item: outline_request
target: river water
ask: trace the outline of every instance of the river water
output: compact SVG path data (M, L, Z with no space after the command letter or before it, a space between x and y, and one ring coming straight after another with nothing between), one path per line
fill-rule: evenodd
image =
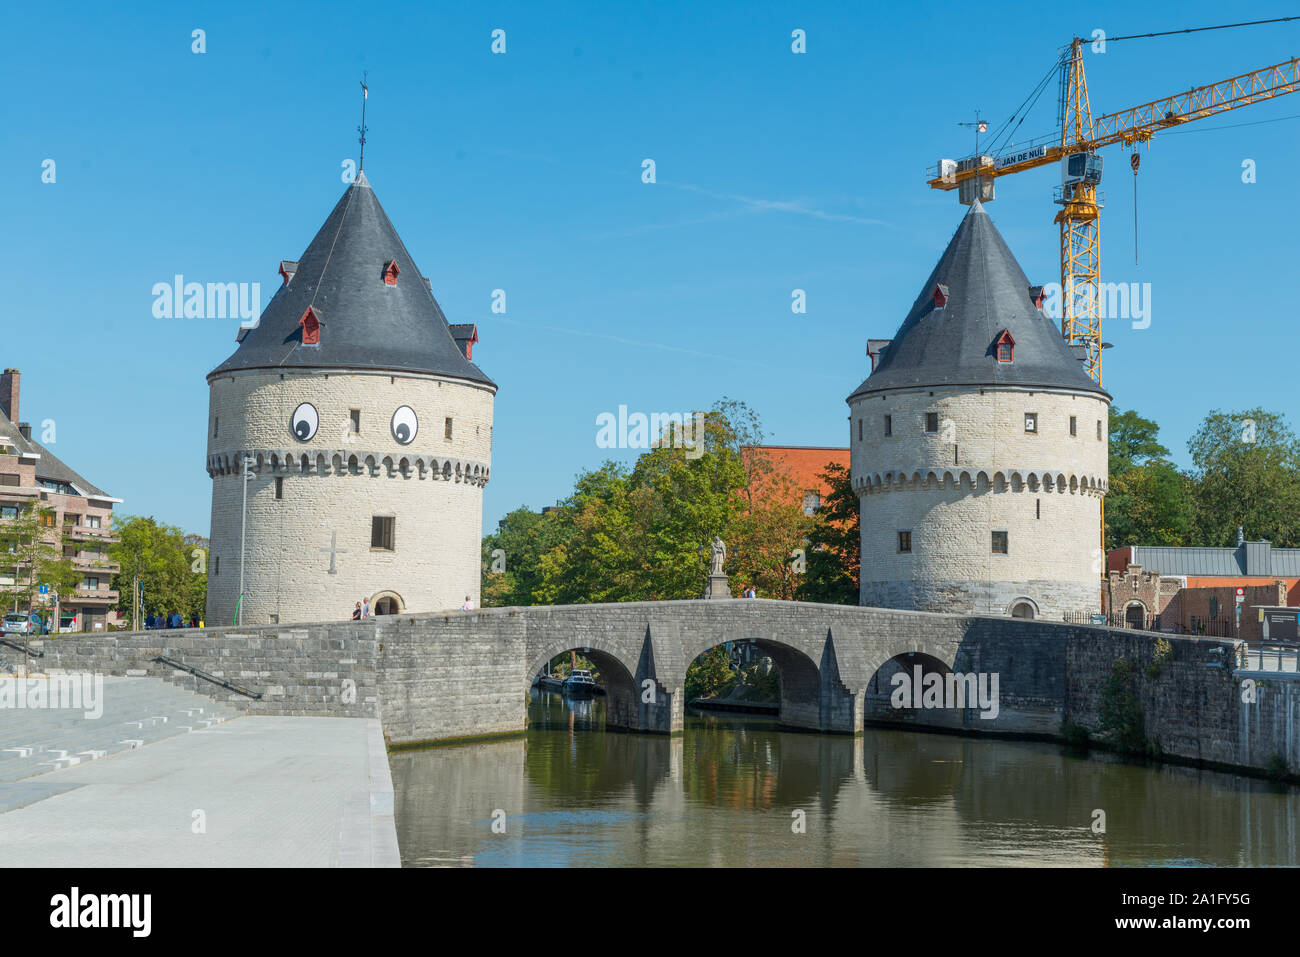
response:
M1054 745L870 729L859 738L780 731L769 718L688 716L685 733L674 738L603 731L602 699L581 703L533 690L529 730L523 738L391 754L399 844L405 866L991 866L1297 865L1300 840L1300 790L1261 780L1181 767L1137 764L1094 752L1082 754ZM1104 812L1104 833L1094 833L1095 814Z

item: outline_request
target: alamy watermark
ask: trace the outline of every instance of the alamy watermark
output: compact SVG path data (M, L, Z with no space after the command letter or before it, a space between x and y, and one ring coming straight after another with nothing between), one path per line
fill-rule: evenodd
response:
M103 675L87 673L44 677L0 677L0 710L20 709L39 710L82 710L86 719L99 719L103 713Z
M1077 291L1076 299L1084 308L1095 304L1096 314L1099 319L1114 319L1131 320L1133 329L1145 329L1150 326L1152 301L1151 283L1100 282L1096 286L1081 284ZM1058 282L1043 284L1042 291L1044 297L1042 308L1051 318L1060 319L1062 315L1063 298L1062 285Z
M891 676L891 706L895 709L962 709L973 707L980 709L980 719L995 719L999 712L999 673L953 673L925 672L920 665L914 665L910 674L905 669Z
M185 281L183 275L176 274L171 283L161 282L155 283L152 288L154 299L152 310L156 318L242 319L241 328L251 329L257 326L260 315L260 282L202 283Z
M705 419L704 413L657 412L648 414L641 412L628 413L627 405L619 405L617 414L603 411L596 416L596 446L603 449L647 449L664 447L685 448L687 459L697 459L703 455L704 447Z

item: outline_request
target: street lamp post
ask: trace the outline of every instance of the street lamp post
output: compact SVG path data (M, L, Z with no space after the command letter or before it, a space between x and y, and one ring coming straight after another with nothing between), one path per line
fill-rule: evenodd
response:
M243 499L241 509L241 537L239 587L235 612L234 625L239 626L242 613L242 599L244 588L244 567L247 491L247 486L253 475L252 470L254 459L250 456L244 456L242 462L242 484Z

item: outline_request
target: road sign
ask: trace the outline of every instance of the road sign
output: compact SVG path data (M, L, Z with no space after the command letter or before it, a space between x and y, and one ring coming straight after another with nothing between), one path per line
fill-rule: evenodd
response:
M1235 593L1239 598L1244 596L1245 592L1244 587L1236 587Z
M39 594L47 594L49 591L49 586L43 584L39 586Z
M1236 595L1236 604L1240 605L1244 603L1244 595Z

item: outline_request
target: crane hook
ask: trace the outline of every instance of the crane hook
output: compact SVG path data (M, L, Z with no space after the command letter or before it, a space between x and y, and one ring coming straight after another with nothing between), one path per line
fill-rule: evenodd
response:
M1130 157L1130 163L1132 168L1134 179L1134 243L1135 265L1138 265L1138 223L1137 200L1137 179L1140 162L1140 155L1135 147L1133 152Z

